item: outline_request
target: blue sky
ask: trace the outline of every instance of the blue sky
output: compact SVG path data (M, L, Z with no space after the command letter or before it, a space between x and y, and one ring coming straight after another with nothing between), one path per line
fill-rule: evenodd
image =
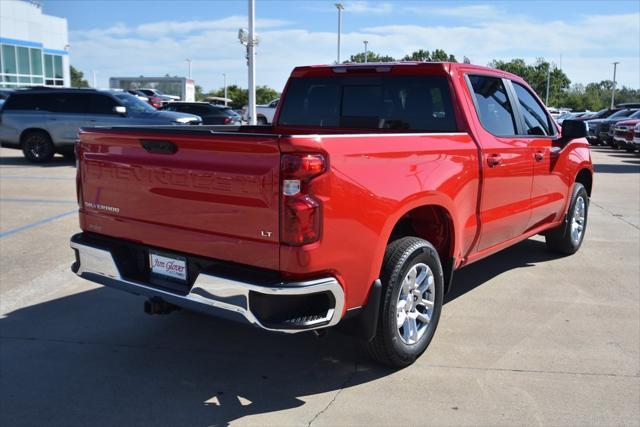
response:
M618 82L636 88L640 87L640 0L578 1L346 1L343 16L343 58L363 50L362 40L368 40L370 50L399 57L419 48L430 49L442 48L460 58L467 55L473 63L485 65L492 59L524 58L530 61L541 56L560 64L574 84L611 79L613 61L619 61ZM43 0L45 13L66 17L69 22L71 63L89 75L96 69L99 86L106 86L110 75L186 75L186 58L193 58L193 78L206 89L222 87L222 72L227 74L228 82L246 86L246 69L242 46L237 42L237 29L246 25L247 0L153 1L99 1ZM296 65L330 63L336 59L336 37L337 13L332 1L256 0L257 29L260 39L257 61L257 82L281 90L291 69Z

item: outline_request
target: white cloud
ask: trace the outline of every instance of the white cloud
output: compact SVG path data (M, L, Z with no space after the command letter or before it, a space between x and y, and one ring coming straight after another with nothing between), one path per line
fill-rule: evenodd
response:
M545 57L557 63L562 54L562 67L574 83L586 83L611 78L611 62L619 60L618 81L627 86L640 87L640 13L622 15L575 16L569 21L559 20L539 22L520 16L507 17L496 15L492 18L453 26L386 25L363 28L358 31L343 33L342 44L343 59L363 50L362 40L368 40L370 50L400 58L417 49L443 49L459 58L466 56L474 63L484 65L493 59L508 59L520 57L532 62L537 57ZM120 23L105 29L71 33L71 62L86 73L97 70L100 86L107 86L109 76L144 75L185 75L187 68L185 58L193 59L193 78L207 90L222 86L222 73L226 73L228 82L246 86L246 63L243 46L237 42L237 28L246 24L246 17L231 16L214 21L163 22L149 23L129 28ZM257 82L281 90L292 68L298 65L330 63L335 60L336 34L332 31L310 31L279 20L258 21L260 44L257 50Z
M447 7L435 7L427 2L423 4L403 7L403 11L410 13L422 15L432 15L452 17L460 19L495 19L501 12L492 5L482 4L470 4L461 6Z
M344 3L345 11L353 13L364 13L383 14L387 14L393 12L393 5L390 3L373 3L366 1L350 1Z

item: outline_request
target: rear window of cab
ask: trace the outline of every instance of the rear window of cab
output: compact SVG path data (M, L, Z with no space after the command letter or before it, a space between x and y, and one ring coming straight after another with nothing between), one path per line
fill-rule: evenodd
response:
M433 76L333 76L331 77L309 77L293 78L289 84L277 124L282 126L375 129L382 129L402 131L439 132L453 132L458 131L447 77Z

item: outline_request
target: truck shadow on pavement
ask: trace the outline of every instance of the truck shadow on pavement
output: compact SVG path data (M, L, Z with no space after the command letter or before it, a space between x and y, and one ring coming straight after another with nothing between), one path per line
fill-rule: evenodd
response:
M208 425L223 426L246 416L293 409L287 416L287 424L307 424L326 409L339 390L382 378L394 372L370 362L362 356L354 340L338 334L331 334L325 339L316 339L310 334L284 335L267 333L250 327L183 311L167 316L148 316L142 313L143 299L106 288L95 289L13 311L0 320L0 420L3 425ZM456 274L453 291L447 298L448 303L505 271L553 259L540 241L528 240L512 248L462 270ZM78 280L69 272L69 281Z

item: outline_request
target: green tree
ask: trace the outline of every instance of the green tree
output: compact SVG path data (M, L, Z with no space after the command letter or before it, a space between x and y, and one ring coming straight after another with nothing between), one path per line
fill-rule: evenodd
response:
M374 53L375 52L368 51L366 56L367 58L367 62L373 63L386 62L394 62L397 60L390 56L386 55L382 55ZM344 64L351 63L365 63L365 52L361 52L354 55L351 55L349 60L343 61Z
M204 101L206 97L206 95L203 91L203 90L202 86L198 85L195 85L195 100L198 101Z
M84 88L89 87L89 83L84 78L84 73L72 66L70 66L70 67L71 86L77 88Z
M227 97L232 100L230 105L233 109L240 109L248 104L248 90L235 85L227 86ZM280 93L270 87L262 85L264 86L256 86L256 104L266 104L279 97ZM209 93L203 95L202 99L213 96L218 97L224 97L224 88L218 88L220 89L210 91Z
M411 61L434 62L457 62L457 61L454 55L448 54L442 49L437 49L432 52L422 49L418 49L420 50L415 51L410 54L405 56L402 60L405 61Z
M492 61L488 66L512 73L521 77L526 81L543 100L546 96L547 82L547 73L550 72L549 81L549 105L556 105L560 106L564 100L566 93L570 86L571 82L564 72L551 63L539 57L534 64L527 64L523 59L517 58L507 62L498 60Z

